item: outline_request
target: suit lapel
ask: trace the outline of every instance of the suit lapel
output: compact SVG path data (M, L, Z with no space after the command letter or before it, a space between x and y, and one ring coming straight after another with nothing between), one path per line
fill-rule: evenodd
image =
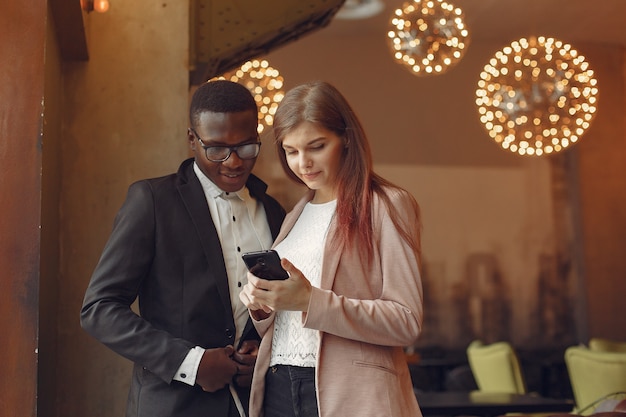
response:
M275 206L275 204L270 203L270 198L266 193L267 185L261 180L253 174L250 174L246 185L250 192L251 196L260 202L264 207L273 240L277 237L277 236L281 227L284 216L284 212L279 212Z
M324 246L324 252L322 264L320 288L329 290L332 289L336 275L340 258L344 248L338 248L331 244L336 238L337 231L336 222L336 217L333 215L326 238L326 242Z
M222 249L215 226L210 214L202 187L199 181L193 172L193 159L192 163L187 166L180 178L184 180L179 184L178 189L181 197L193 221L201 243L201 248L207 259L209 267L208 273L212 276L218 290L220 297L227 311L231 311L231 306L227 274L222 254ZM232 321L232 314L228 316Z

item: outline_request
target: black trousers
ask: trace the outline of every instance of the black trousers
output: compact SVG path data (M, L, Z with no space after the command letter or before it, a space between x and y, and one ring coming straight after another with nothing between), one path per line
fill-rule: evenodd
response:
M277 365L269 368L266 375L266 381L264 401L264 413L265 417L318 417L317 399L315 385L315 368L311 367L303 367L284 365Z

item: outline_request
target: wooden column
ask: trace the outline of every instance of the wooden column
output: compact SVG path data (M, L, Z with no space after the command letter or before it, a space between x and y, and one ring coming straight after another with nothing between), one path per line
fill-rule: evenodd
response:
M28 2L2 1L0 17L0 90L0 210L0 335L0 357L2 361L2 376L0 380L0 416L36 416L38 344L38 302L40 259L41 153L41 135L43 119L44 61L47 4L45 0L35 0Z

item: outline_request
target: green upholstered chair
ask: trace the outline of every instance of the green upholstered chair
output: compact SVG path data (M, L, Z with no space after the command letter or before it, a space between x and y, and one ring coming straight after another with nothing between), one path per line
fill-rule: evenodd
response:
M626 352L608 352L593 350L583 346L573 346L566 349L565 354L565 360L576 405L576 410L583 415L591 415L594 411L594 404L606 397L619 393L626 394Z
M615 352L626 352L626 342L624 342L603 338L591 338L589 342L589 349L596 351Z
M479 391L488 392L521 393L526 393L527 391L525 380L523 375L518 357L512 346L507 342L502 341L489 344L483 344L480 340L475 340L469 344L466 350L469 364L478 387Z

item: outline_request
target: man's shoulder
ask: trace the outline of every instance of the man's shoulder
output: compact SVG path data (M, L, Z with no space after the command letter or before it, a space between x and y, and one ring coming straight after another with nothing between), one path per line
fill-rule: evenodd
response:
M193 173L193 158L186 160L182 162L177 172L174 172L164 175L146 178L134 181L131 185L143 183L151 184L151 185L175 183L185 183L189 181L190 177Z
M246 184L251 196L262 203L265 207L266 211L274 215L278 215L282 220L286 212L283 206L271 195L267 193L267 184L258 177L251 173L246 183Z
M251 173L248 178L246 182L246 186L249 190L251 194L256 197L266 194L268 186L263 180L254 174Z
M183 187L190 182L190 176L193 176L193 165L191 164L191 171L185 168L185 160L177 172L164 175L140 179L133 182L129 185L128 190L129 196L152 194L154 199L158 196L169 196L173 193L177 193L180 188Z

